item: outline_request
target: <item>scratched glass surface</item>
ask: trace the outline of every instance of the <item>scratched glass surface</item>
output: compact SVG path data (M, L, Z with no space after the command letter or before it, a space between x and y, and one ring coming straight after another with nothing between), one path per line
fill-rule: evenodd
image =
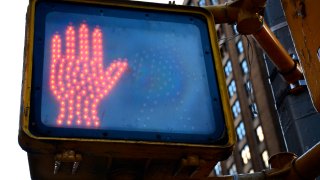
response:
M41 105L47 108L41 108L41 121L48 127L58 127L92 129L107 129L125 131L131 131L197 134L209 134L215 131L216 127L210 95L204 56L199 28L192 23L167 22L156 20L140 19L76 14L74 13L52 12L46 16L45 33L45 44L44 63Z

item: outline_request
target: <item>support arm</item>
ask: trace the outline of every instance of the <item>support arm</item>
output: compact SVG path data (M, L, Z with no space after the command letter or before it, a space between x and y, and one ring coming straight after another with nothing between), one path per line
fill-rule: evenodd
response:
M293 61L286 50L275 36L266 24L264 23L260 30L254 33L253 34L256 40L272 60L275 65L280 73L281 73L286 81L290 83L293 83L301 79L303 79L303 76L302 71L300 65L296 63L298 62Z
M276 66L278 70L283 76L286 81L290 83L294 83L304 78L300 67L290 56L285 49L281 44L276 37L264 22L262 17L264 13L263 12L266 5L266 0L238 0L223 5L213 6L208 6L204 8L208 9L212 13L217 24L222 23L230 23L228 24L236 23L238 32L245 35L252 34L271 59Z

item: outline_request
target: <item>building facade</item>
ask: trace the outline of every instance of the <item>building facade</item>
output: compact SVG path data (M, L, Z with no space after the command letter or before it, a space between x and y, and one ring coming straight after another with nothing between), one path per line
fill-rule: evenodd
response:
M237 142L232 156L228 159L217 164L213 171L213 175L222 175L257 172L269 167L268 160L270 156L286 150L273 97L269 82L269 78L264 59L264 55L262 51L251 36L243 36L238 34L235 25L223 24L217 24L216 28L219 41L220 51L223 66L225 73L227 88L230 100L230 107L233 114L235 130L237 135ZM224 0L185 0L183 4L194 6L205 6L226 3Z

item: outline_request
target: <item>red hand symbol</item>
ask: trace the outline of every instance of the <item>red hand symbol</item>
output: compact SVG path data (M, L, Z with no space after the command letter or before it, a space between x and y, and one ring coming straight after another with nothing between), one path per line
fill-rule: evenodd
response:
M126 59L122 59L114 60L104 71L103 66L103 61L102 34L101 30L98 26L93 30L91 38L91 46L89 46L89 36L87 24L81 24L78 34L78 47L79 54L77 57L75 45L76 40L74 27L70 25L67 28L65 36L65 54L62 54L61 49L61 40L60 35L57 34L53 36L51 43L50 85L50 89L59 103L60 107L59 115L56 120L58 125L66 124L69 125L76 123L77 125L96 126L100 126L100 121L97 115L97 108L100 101L109 94L113 87L115 86L126 69L128 64Z

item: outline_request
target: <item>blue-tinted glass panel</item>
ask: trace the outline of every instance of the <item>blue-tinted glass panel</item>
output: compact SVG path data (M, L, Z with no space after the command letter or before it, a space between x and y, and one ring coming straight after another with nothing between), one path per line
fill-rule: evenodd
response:
M199 0L198 2L199 6L202 6L200 7L205 6L206 6L206 0Z
M231 98L236 94L237 90L236 89L236 85L234 80L232 80L228 86L229 97Z
M244 75L245 75L249 73L249 67L246 59L242 59L244 60L241 62L242 73L243 71Z
M233 116L235 119L240 115L241 111L240 104L238 100L236 100L232 107Z
M236 131L238 138L240 141L245 137L246 133L244 125L245 124L241 121L237 128L236 127Z
M253 103L249 105L251 112L252 118L254 118L258 117L258 109L256 103Z
M201 143L211 143L219 139L224 129L224 120L212 58L213 58L206 21L202 17L171 13L134 11L129 9L119 9L115 8L52 3L39 3L36 15L36 23L34 53L34 70L41 69L41 71L34 71L32 95L32 118L37 125L34 131L51 136L76 137L94 137L116 139L148 140Z
M230 60L229 59L226 63L225 67L224 68L225 74L227 78L232 74L232 65Z
M236 43L238 53L240 54L244 52L244 49L242 41L241 40L237 42L237 45Z

